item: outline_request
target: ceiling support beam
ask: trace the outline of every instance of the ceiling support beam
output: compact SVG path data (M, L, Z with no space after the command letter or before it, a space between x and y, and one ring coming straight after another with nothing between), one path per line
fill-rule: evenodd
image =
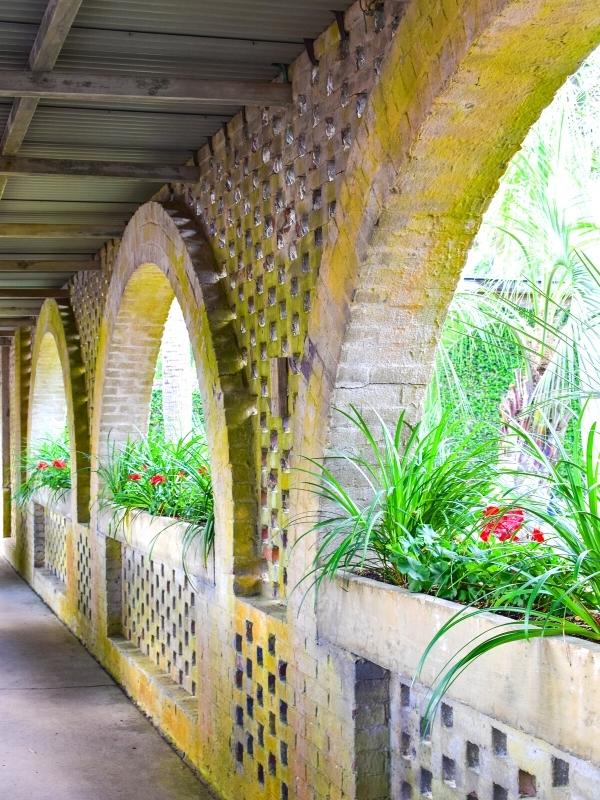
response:
M29 67L32 72L52 70L81 4L82 0L49 0L29 56ZM39 97L32 96L25 98L18 98L14 102L0 141L0 152L4 155L13 155L18 151L24 139L38 104ZM0 199L7 183L6 178L0 178Z
M34 288L30 287L22 288L5 288L0 286L0 300L13 299L38 299L42 300L47 298L64 299L69 298L69 290L60 288Z
M155 181L162 184L170 182L197 183L200 179L200 168L193 166L159 165L134 162L91 161L83 160L34 158L8 156L0 156L0 175L11 176L36 176L97 177L116 178L145 181Z
M75 239L79 238L90 239L111 239L122 235L123 226L91 224L54 224L32 223L0 223L0 238L56 238Z
M96 271L101 270L102 266L100 260L66 260L10 259L3 259L0 254L0 273L6 272L29 273L64 273L81 271L85 270Z
M21 326L29 326L34 324L36 317L29 315L30 316L14 317L0 317L0 334L5 329L14 329Z
M124 100L132 103L149 100L158 105L168 105L173 102L195 104L203 101L236 106L286 106L292 103L292 84L253 81L200 79L189 77L170 77L162 75L122 73L39 72L12 70L0 70L0 97L34 97L48 100L98 102L110 103L114 99Z

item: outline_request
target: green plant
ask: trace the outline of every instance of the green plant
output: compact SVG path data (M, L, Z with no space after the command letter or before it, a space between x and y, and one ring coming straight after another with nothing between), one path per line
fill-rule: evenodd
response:
M206 561L214 543L214 510L212 484L206 441L203 434L189 436L176 442L168 442L154 434L146 438L130 439L119 447L111 442L108 457L98 468L101 486L100 495L100 506L114 510L118 522L123 522L128 512L142 510L157 516L168 517L187 523L184 539L184 557L194 543L200 539L203 554Z
M495 584L486 601L486 607L509 617L466 643L447 663L435 681L425 714L426 722L430 722L445 692L466 668L484 654L507 643L545 637L571 635L600 643L600 473L597 427L595 423L590 427L585 440L585 447L576 447L574 453L568 453L563 446L556 462L547 456L534 437L522 428L515 428L515 433L539 468L535 474L536 479L542 478L547 485L551 503L533 498L523 498L523 506L552 532L545 543L526 560L514 561L506 581ZM471 606L462 608L439 629L426 648L419 665L418 676L436 644L452 629L487 610Z
M345 454L334 458L334 468L313 460L306 487L320 499L322 511L308 532L318 535L313 567L306 577L312 576L317 588L325 578L333 578L339 570L370 575L387 582L460 600L473 599L487 593L490 576L498 567L482 556L478 535L479 513L491 496L503 494L498 479L497 448L493 439L481 437L478 430L466 433L445 418L428 432L419 426L411 427L402 414L392 432L379 417L377 431L373 430L360 412L352 406L349 412L342 412L357 434L365 455ZM340 469L350 468L350 484L357 481L365 487L365 495L358 498L346 487L347 481L340 476Z
M27 504L38 489L48 488L55 499L63 495L71 486L70 451L68 445L63 439L57 440L48 440L38 443L26 459L23 466L27 477L20 485L15 493L14 498L18 505L23 506Z

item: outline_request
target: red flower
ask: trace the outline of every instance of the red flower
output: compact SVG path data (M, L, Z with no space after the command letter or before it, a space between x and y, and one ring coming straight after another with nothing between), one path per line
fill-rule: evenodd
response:
M543 533L540 529L536 528L532 531L531 537L533 541L541 543L545 541L545 537Z
M518 541L519 537L517 535L525 520L525 514L523 509L517 508L507 512L499 519L488 522L483 528L480 537L483 541L487 542L492 535L497 536L500 542L511 541ZM498 515L499 511L498 507L491 506L484 510L484 516Z
M201 475L205 475L208 474L208 469L204 466L203 466L198 469L198 473Z
M37 468L39 470L44 470L48 468L49 466L49 464L48 463L44 461L40 461L39 463L38 461Z
M160 485L161 484L166 482L166 477L160 474L156 474L152 476L151 477L149 481L152 486Z
M131 481L137 481L141 480L142 476L140 473L133 472L128 475L128 479Z
M64 469L68 466L67 465L66 461L62 459L56 459L52 461L52 466L58 469Z
M183 470L179 470L177 473L177 477L182 478L183 478L187 477L187 473Z
M497 516L500 512L500 508L496 506L492 505L490 505L484 509L483 514L484 517Z

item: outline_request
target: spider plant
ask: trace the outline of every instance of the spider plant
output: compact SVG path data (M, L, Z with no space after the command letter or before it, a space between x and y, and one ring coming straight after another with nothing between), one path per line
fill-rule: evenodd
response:
M374 430L358 409L352 406L349 411L341 411L358 435L360 454L345 453L329 459L327 464L312 460L305 488L319 497L322 512L306 534L316 533L318 538L312 568L304 578L312 577L317 590L324 579L332 579L340 571L365 574L416 591L429 591L462 600L480 593L484 584L481 571L489 567L476 555L480 545L473 533L479 522L479 512L492 494L499 491L497 478L497 450L493 440L480 437L477 430L459 435L446 416L430 431L410 425L402 413L392 431L380 417ZM339 472L350 469L350 483L366 486L366 494L359 499L347 488L348 482Z
M214 514L212 484L206 441L203 434L194 434L174 442L167 441L156 435L138 439L129 439L119 447L110 442L108 458L97 468L100 479L100 507L112 509L118 524L122 524L129 512L144 511L156 516L173 518L173 524L179 520L186 524L183 543L184 559L193 545L199 541L205 563L214 544Z
M535 476L538 480L541 474L549 489L550 503L523 498L521 502L552 534L529 560L512 562L510 572L510 579L493 587L486 600L485 608L465 607L452 616L436 633L422 655L417 672L418 677L435 646L455 627L491 609L509 617L468 641L443 667L434 682L424 717L426 724L430 723L444 694L467 667L483 655L507 643L556 636L572 635L591 641L600 642L600 475L600 463L598 459L598 430L595 422L587 432L583 445L570 454L561 446L558 460L549 459L534 437L524 429L515 426L514 431L539 467ZM515 603L515 598L527 597L525 606ZM529 568L541 562L544 568L538 570Z
M37 490L44 487L49 489L53 500L59 499L67 491L71 488L70 451L68 443L61 439L49 439L38 443L25 460L24 466L27 478L20 485L15 493L14 499L19 506L25 506L31 499Z

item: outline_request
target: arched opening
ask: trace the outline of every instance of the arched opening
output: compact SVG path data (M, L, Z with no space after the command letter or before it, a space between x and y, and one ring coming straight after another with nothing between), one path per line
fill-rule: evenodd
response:
M125 288L110 342L102 408L99 458L100 502L116 512L145 511L154 516L180 520L188 526L186 537L196 536L202 539L201 548L207 558L212 547L214 531L213 501L208 448L193 350L183 313L168 279L155 264L144 264L135 271ZM195 397L197 414L192 414Z
M48 331L43 336L38 354L31 398L31 424L29 441L28 446L31 455L41 443L48 440L61 440L68 444L67 418L67 403L61 361L56 341L54 334Z
M94 413L92 421L92 463L93 469L107 457L109 440L116 446L137 432L147 433L148 413L163 330L174 296L182 311L197 367L197 379L202 402L207 444L214 477L215 546L216 580L223 588L230 583L238 594L256 594L260 586L257 539L257 501L254 471L253 428L250 417L256 408L247 392L243 370L244 362L231 326L231 312L216 280L218 272L210 250L204 243L203 230L193 211L174 200L169 206L169 213L157 203L149 203L139 209L130 222L123 236L108 289L106 312L101 324L94 387ZM190 253L186 247L186 240L191 242ZM187 240L179 232L183 226ZM132 367L136 367L134 381Z

